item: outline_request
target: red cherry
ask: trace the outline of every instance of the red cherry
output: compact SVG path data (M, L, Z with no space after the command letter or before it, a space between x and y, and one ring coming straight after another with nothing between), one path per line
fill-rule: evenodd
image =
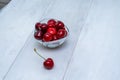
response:
M37 30L41 30L41 23L37 22L35 25L35 29Z
M57 38L58 40L57 35L53 35L53 40L57 40Z
M51 20L48 20L47 25L48 23L48 27L55 27L56 23L57 22L53 19L49 19Z
M48 33L45 33L43 36L43 41L47 42L52 40L52 34Z
M40 27L43 32L45 32L46 31L48 27L46 23L42 23Z
M67 31L64 29L59 29L57 33L57 36L59 39L65 37L67 35Z
M48 58L46 59L41 55L38 53L36 48L34 48L35 53L40 57L45 60L43 63L44 67L47 69L52 69L54 66L54 62L52 58Z
M54 60L53 62L52 58L47 58L44 62L43 64L46 69L52 69L54 66Z
M57 33L56 29L54 28L48 28L47 32L53 35Z
M57 21L56 26L57 29L64 29L64 23L61 21Z
M43 38L43 32L40 30L34 33L34 35L35 39L40 40Z

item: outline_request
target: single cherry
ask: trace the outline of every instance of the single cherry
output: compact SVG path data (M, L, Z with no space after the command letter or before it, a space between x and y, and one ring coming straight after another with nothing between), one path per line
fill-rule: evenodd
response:
M57 22L53 19L49 19L51 20L48 20L47 25L48 23L48 27L55 27L56 23Z
M43 66L47 69L49 70L53 68L54 66L54 62L52 58L48 58L46 59L37 52L36 48L34 48L35 53L39 56L44 59Z
M40 30L34 33L34 35L35 39L40 40L42 40L43 36L43 32Z
M56 29L54 28L48 28L47 32L53 35L57 33Z
M46 32L43 36L43 41L47 42L52 40L52 34L51 34L47 32L47 34Z
M38 21L35 25L35 29L37 30L41 30L41 23L39 22Z
M57 33L57 37L60 39L61 38L63 38L67 35L67 31L64 29L59 29Z
M56 26L57 30L60 29L64 29L64 23L61 21L57 21Z
M46 23L42 23L40 27L43 32L45 32L46 31L48 27Z
M44 62L43 64L46 69L52 69L54 65L54 63L52 59L53 58L47 58Z

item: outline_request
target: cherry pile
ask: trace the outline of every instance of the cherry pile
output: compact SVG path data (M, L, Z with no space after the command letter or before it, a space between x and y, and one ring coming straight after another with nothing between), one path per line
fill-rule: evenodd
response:
M67 32L65 26L63 22L58 20L52 19L51 19L46 22L48 23L42 23L38 22L35 24L35 28L36 32L34 34L35 39L40 40L44 41L42 42L47 42L57 40L63 38L67 36Z

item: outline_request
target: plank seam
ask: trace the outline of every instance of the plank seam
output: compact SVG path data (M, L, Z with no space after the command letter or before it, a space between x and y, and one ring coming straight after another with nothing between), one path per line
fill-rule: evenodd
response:
M6 80L5 79L7 76L12 67L16 61L22 51L29 41L28 42L29 38L33 32L33 30L27 38L23 46L20 50L11 64L7 71L2 79L2 80ZM43 13L41 17L42 19L45 14L46 16L46 14L53 3L55 1L51 1L48 6Z
M69 66L72 60L72 58L74 54L75 48L77 47L75 46L72 52L72 54L70 58L65 71L63 76L62 80L65 80L65 77L67 73ZM93 2L93 0L90 1L90 6L86 15L86 17L84 23L81 25L80 32L81 33L83 29L85 24L86 24L87 18L92 6ZM76 42L76 45L77 45L79 38L78 39ZM79 36L80 38L80 35Z

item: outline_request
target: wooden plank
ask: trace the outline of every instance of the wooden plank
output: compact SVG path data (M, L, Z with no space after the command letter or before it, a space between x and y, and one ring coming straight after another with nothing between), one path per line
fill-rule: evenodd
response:
M33 37L33 32L31 35L29 38L29 39L25 45L25 46L21 51L18 57L13 65L4 79L5 80L40 80L38 79L45 80L50 80L48 79L57 80L62 80L64 76L64 74L68 66L70 59L71 58L76 45L77 41L78 40L81 29L86 19L87 13L88 13L91 1L92 0L57 0L53 2L55 3L51 5L46 13L43 17L44 18L50 18L50 17L62 20L68 27L70 31L70 35L69 38L65 44L58 48L54 49L48 49L43 47L36 42ZM34 46L35 47L39 50L40 53L46 57L51 57L53 58L55 62L55 66L52 70L48 70L44 69L42 64L43 60L38 57L33 51ZM37 6L36 8L38 9ZM30 16L32 16L31 14Z
M64 80L120 80L120 61L120 36L119 38L120 30L120 1L118 0L93 0L93 2L90 13L89 12L88 18L82 32L77 45L73 56L69 67L68 69Z
M42 17L46 11L46 10L48 7L52 2L53 1L45 0L12 0L5 8L0 11L0 37L1 35L0 42L0 53L1 51L0 56L0 79L4 78L4 77L12 64L14 61L19 52L23 46L30 33L32 32L34 24L35 24L35 22L39 21L40 17L41 19Z

